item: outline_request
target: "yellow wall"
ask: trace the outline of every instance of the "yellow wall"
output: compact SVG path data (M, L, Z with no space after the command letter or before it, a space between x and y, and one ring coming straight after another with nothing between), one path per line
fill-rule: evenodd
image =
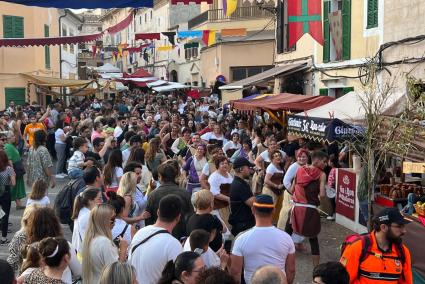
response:
M229 82L231 80L230 67L245 66L258 66L273 65L273 58L274 40L269 40L265 41L259 41L230 43L220 44L207 48L201 50L201 75L208 86L215 81L216 76L220 75L224 75ZM216 64L215 58L218 58L218 67Z
M17 74L30 72L42 76L55 77L59 77L59 46L50 46L50 64L51 68L47 70L45 67L44 47L0 47L0 110L5 108L5 87L27 87L27 81ZM51 9L34 7L30 7L2 2L0 2L0 38L3 38L3 15L18 16L24 17L24 38L44 37L44 25L48 24L50 28L49 31L51 37L58 36L58 9ZM31 94L31 101L36 99L35 95Z

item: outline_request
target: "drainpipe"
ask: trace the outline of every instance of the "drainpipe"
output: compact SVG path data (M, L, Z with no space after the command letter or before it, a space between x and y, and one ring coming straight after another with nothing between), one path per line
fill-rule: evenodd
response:
M62 19L63 18L67 16L67 11L66 9L64 10L65 14L60 16L59 17L58 21L59 27L59 37L61 37L62 36L61 31L62 31L61 27ZM59 45L59 53L60 71L60 79L62 79L62 60L61 45ZM61 95L65 94L64 93L64 89L62 86L61 91Z

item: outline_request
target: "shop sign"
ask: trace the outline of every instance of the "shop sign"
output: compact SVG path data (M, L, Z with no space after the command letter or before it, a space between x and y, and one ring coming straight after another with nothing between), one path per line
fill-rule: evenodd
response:
M354 221L355 219L355 211L356 189L356 174L352 172L342 169L338 169L337 179L337 183L336 185L337 189L336 200L336 213L340 214Z
M403 162L403 173L409 174L411 173L415 173L424 174L425 172L425 163L419 163L407 162Z

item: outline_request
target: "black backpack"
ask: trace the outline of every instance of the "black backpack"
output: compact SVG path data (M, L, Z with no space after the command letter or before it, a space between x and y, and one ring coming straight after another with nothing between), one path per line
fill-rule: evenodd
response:
M62 224L71 224L72 220L71 219L73 207L74 200L73 195L73 188L76 183L77 183L78 179L74 180L72 180L63 187L58 193L55 199L54 205L54 209Z

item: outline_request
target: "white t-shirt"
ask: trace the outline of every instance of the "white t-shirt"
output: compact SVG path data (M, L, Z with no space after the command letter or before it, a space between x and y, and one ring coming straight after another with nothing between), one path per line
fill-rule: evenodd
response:
M88 283L99 283L100 278L103 270L106 266L114 262L118 261L118 249L113 242L104 236L98 236L91 240L90 245L91 267L91 279L87 279ZM83 278L85 277L83 274Z
M220 267L221 262L220 259L216 253L209 247L207 248L209 249L205 252L201 254L201 258L202 258L207 268L216 267ZM190 242L190 237L188 237L185 242L183 249L183 251L191 251Z
M220 194L220 185L223 184L231 184L233 180L233 176L230 174L228 174L228 177L225 177L221 175L218 171L213 172L211 175L208 179L208 181L210 185L210 190L211 192L214 196Z
M117 138L123 133L123 129L119 126L116 126L114 130L114 133L113 134L115 138Z
M204 166L201 173L208 177L210 175L209 168L209 163L207 162Z
M268 174L272 175L276 173L285 173L282 170L278 169L275 165L271 163L271 165L270 163L266 170L266 174Z
M208 132L204 134L201 137L202 140L209 141L212 139L218 140L222 140L223 141L223 145L227 143L227 139L224 138L224 135L222 135L219 137L214 134L214 132Z
M300 166L296 161L295 163L291 164L287 170L284 177L283 182L285 188L289 190L291 187L292 183L297 171Z
M39 200L35 200L28 198L27 201L26 206L29 206L31 204L36 204L41 206L46 207L50 204L50 200L48 196L44 196L43 198Z
M119 181L118 179L122 177L123 173L123 171L122 167L115 167L110 187L117 187L119 185Z
M250 283L252 275L259 267L266 265L272 265L277 267L285 273L285 267L287 255L295 253L295 246L290 236L285 232L273 226L269 227L255 227L237 236L235 240L232 252L233 255L243 257L244 267L244 275L246 283Z
M124 229L127 224L124 220L116 218L115 221L114 227L112 229L112 239L114 239L122 233ZM131 242L131 226L129 223L123 235L123 239L127 241L129 245Z
M87 229L89 219L90 211L87 207L84 207L79 211L78 218L74 220L74 227L72 237L72 244L76 251L80 253L82 252L82 245L84 238L86 229Z
M266 151L263 151L260 155L263 160L263 161L267 162L271 162L269 155L269 151L268 150L264 150ZM286 153L281 150L278 151L282 154L282 159L285 159L286 155Z
M65 135L64 130L60 128L58 128L55 132L55 143L60 144L67 144L59 138L63 135Z
M228 141L223 147L222 149L225 154L228 150L233 149L239 150L241 148L241 144L239 143L235 143L232 141Z
M132 240L129 252L129 263L133 265L137 272L137 279L138 283L149 284L156 284L160 278L163 270L167 262L171 260L175 260L178 255L182 252L182 247L179 241L170 234L168 233L161 233L154 236L143 244L137 247L133 254L132 252L131 254L132 248L156 232L165 229L151 225L139 230L135 235Z
M123 167L125 167L130 156L131 148L129 148L125 149L123 152L122 150Z

